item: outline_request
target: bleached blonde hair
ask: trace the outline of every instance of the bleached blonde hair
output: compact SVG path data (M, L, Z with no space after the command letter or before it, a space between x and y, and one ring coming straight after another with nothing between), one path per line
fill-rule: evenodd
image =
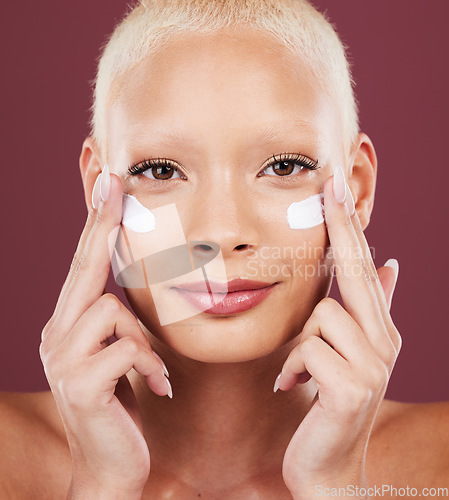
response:
M117 25L103 46L98 63L97 75L94 81L93 103L91 109L91 133L102 155L107 155L106 118L107 105L113 101L111 89L120 78L153 51L162 47L172 36L187 33L214 33L223 28L241 26L248 30L261 30L272 35L289 50L307 64L323 90L333 96L339 104L343 136L346 151L355 139L359 130L357 105L353 90L353 82L345 48L331 23L306 0L142 0L130 6L126 15Z

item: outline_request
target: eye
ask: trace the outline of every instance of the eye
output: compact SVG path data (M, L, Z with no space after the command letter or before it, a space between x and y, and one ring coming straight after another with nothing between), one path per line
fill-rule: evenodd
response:
M287 154L285 153L277 157L273 154L273 159L268 166L265 167L259 174L259 176L267 175L276 176L291 176L292 174L296 174L302 171L303 169L314 170L318 169L318 161L315 161L310 158L300 154Z
M129 167L128 169L128 173L133 176L140 174L142 174L146 177L152 180L161 181L179 178L185 179L186 177L182 175L178 169L170 160L157 158L157 160L146 159L140 163Z

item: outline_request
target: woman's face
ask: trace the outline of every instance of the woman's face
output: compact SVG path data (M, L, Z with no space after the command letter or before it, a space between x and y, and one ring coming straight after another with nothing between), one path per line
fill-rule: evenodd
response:
M158 339L183 355L206 362L244 361L266 355L295 337L319 300L327 295L331 280L331 264L325 253L329 243L324 223L308 229L292 229L287 222L287 210L290 205L319 193L333 166L346 164L337 105L319 87L307 67L268 36L250 32L226 31L212 35L183 35L147 58L120 80L116 99L107 113L108 161L111 171L121 177L124 192L135 196L140 203L156 214L157 233L138 236L147 255L178 245L183 238L187 241L193 270L197 258L212 262L191 275L177 276L161 285L154 279L153 295L145 288L125 288L128 300L144 326ZM201 300L198 283L239 288L242 282L235 279L259 281L266 286L262 291L233 292L211 313ZM183 255L162 251L156 260L148 260L147 274L161 277ZM131 176L128 167L159 158L168 160L161 166ZM176 313L193 307L195 314ZM175 284L188 283L184 288Z

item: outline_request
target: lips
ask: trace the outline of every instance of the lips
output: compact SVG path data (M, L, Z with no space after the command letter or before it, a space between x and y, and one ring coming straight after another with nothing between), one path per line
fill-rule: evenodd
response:
M184 283L172 288L178 293L191 305L200 311L210 314L233 314L245 311L250 309L261 303L271 293L278 283L269 283L239 278L226 282L217 282L211 281L207 282L207 292L205 289L205 282Z

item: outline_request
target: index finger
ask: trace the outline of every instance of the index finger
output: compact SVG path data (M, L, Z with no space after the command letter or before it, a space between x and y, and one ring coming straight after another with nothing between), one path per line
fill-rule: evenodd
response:
M92 208L89 214L87 223L81 236L76 254L58 300L53 317L58 324L58 329L62 332L68 332L81 316L103 293L110 270L110 257L109 240L119 231L122 215L122 186L120 178L106 169L105 173L109 176L110 182L109 195L107 201L100 201L98 208ZM102 179L107 188L107 179Z
M355 227L358 217L353 208L352 196L348 187L341 166L334 169L334 176L327 180L324 187L324 199L327 227L334 258L338 285L345 308L350 315L354 318L366 335L375 349L380 352L383 358L388 357L392 341L386 326L386 318L389 313L385 298L380 296L376 288L380 283L375 283L379 279L365 238L364 248ZM341 197L346 193L347 203L341 203ZM334 181L337 189L334 195Z

